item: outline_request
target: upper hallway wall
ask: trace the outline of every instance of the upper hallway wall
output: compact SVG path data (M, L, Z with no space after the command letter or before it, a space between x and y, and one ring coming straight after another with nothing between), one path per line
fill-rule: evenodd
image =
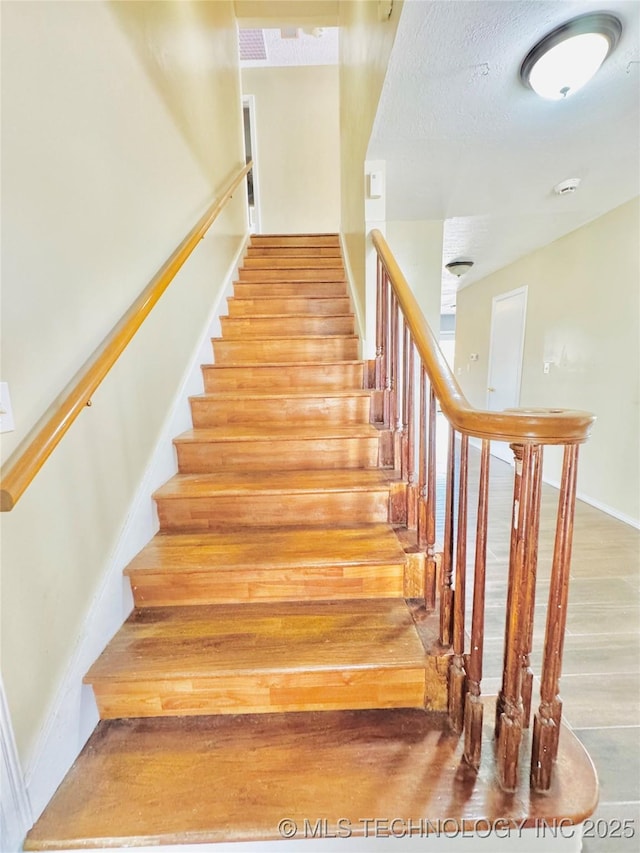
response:
M265 233L324 232L338 232L340 225L340 158L338 66L293 66L242 70L242 93L255 95L257 162L257 181L259 193L261 231Z
M590 411L598 416L591 437L580 451L578 490L585 498L637 524L640 520L639 398L640 390L640 206L638 197L564 237L528 255L488 277L457 292L456 375L471 404L485 408L492 304L493 297L527 284L528 291L521 406L565 407ZM553 481L559 482L561 459L557 448L546 448L545 453L545 474ZM480 354L477 361L468 360L471 352ZM548 375L543 372L544 362L551 363Z
M338 25L338 14L339 0L235 0L234 5L235 13L242 26L259 28L273 26L327 26L332 27Z
M340 122L341 144L341 229L354 282L355 294L360 304L361 315L365 314L365 256L366 252L364 199L365 193L364 162L389 59L402 7L402 2L394 2L391 19L380 21L378 3L365 0L346 0L339 5L340 45Z
M2 199L2 379L10 383L17 431L2 437L5 459L120 317L244 161L236 29L232 2L2 3L3 194ZM2 673L22 759L27 764L51 702L70 659L166 417L220 287L246 234L246 200L238 192L93 398L92 408L83 412L13 511L2 516Z

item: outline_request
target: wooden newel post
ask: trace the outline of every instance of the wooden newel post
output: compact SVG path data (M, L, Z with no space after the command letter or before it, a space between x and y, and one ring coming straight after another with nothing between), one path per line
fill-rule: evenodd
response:
M557 755L562 709L559 688L566 623L569 579L576 491L578 445L570 445L565 447L550 587L541 681L541 703L534 720L530 781L533 788L538 791L546 791L550 788L553 765Z
M528 619L532 618L533 605L529 606L527 573L531 566L532 551L531 538L537 539L536 526L538 522L540 447L529 445L511 445L515 456L515 471L507 603L502 687L499 693L496 710L497 766L501 786L508 791L516 790L518 780L518 761L522 730L526 726L522 694L522 681L523 665L529 633Z

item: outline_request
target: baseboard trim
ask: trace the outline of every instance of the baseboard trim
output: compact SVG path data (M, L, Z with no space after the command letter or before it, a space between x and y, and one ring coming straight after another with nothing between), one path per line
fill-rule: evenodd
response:
M621 512L615 508L603 502L596 499L582 491L579 491L575 494L577 499L636 529L640 529L640 520ZM559 490L561 482L543 475L543 483ZM469 444L477 449L481 449L482 443L479 438L470 437Z
M581 491L577 491L576 495L576 499L585 503L636 529L640 529L640 521L628 515L605 503L600 501ZM543 482L556 488L559 489L560 485L559 481L543 477Z
M0 746L2 755L0 788L2 795L0 802L0 849L5 853L13 853L20 850L25 836L32 823L31 807L19 759L4 686L0 675Z
M123 575L123 569L158 530L157 514L150 495L177 470L172 438L190 426L189 395L202 393L203 385L200 364L211 361L210 339L220 333L219 316L226 297L231 295L238 268L251 235L246 234L229 266L227 275L203 327L202 335L192 353L159 435L148 465L130 506L117 544L107 564L107 568L90 607L77 643L27 764L24 779L28 799L31 805L30 824L39 817L56 789L77 757L97 723L99 717L92 689L81 682L88 669L134 607L129 583Z

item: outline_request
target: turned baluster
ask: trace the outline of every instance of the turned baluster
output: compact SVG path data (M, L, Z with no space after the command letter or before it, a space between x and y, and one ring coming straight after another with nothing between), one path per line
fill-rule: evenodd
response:
M399 350L400 344L398 304L396 296L392 289L391 296L391 329L390 336L391 354L390 411L391 415L390 426L392 433L392 449L394 469L399 473L401 466L401 442L400 438L401 430L399 367L400 369L400 355Z
M375 387L378 392L384 390L383 379L383 370L382 365L384 349L383 348L383 323L384 319L383 304L383 272L382 263L379 257L377 257L377 274L376 283L377 287L376 298L376 349L375 372Z
M436 398L432 385L430 390L428 422L427 466L426 499L426 555L425 578L425 601L427 609L434 609L436 605L436 593L437 565L435 549L436 537Z
M453 731L462 732L464 723L464 691L466 675L464 658L466 559L467 531L467 492L468 470L468 435L462 435L461 440L458 504L457 535L455 571L455 591L453 605L453 653L449 673L449 717Z
M409 376L409 332L406 320L403 315L402 320L402 388L401 412L399 418L399 435L400 475L403 482L408 483L408 425L409 389L411 380Z
M417 526L417 509L418 491L415 480L415 346L410 334L407 341L408 347L408 355L407 370L408 382L407 409L407 528L414 530Z
M453 555L454 505L455 457L455 430L450 426L449 435L445 498L445 511L442 561L442 576L440 610L440 643L445 646L450 646L452 639L453 592L452 583Z
M562 702L559 695L559 681L561 673L568 600L568 591L576 492L578 445L565 446L550 586L541 680L541 703L534 719L531 770L531 786L538 791L546 791L550 787L553 764L557 755L562 709Z
M540 516L543 446L534 449L531 500L531 519L529 532L525 541L525 560L522 595L523 601L523 647L521 653L521 693L523 708L523 727L528 728L530 724L533 683L533 674L530 661L533 642L535 599L538 553ZM518 446L514 446L514 453L519 450Z
M427 527L426 516L427 494L427 454L426 443L427 439L426 426L427 419L426 408L426 398L427 376L424 364L421 360L420 365L419 408L419 441L418 464L418 496L417 519L417 546L422 551L426 551L427 545Z
M530 538L533 534L532 524L536 516L534 508L536 469L539 464L540 450L538 446L525 445L513 448L516 455L515 475L506 617L504 659L502 682L496 709L497 766L500 783L504 790L513 791L517 787L519 750L522 734L524 715L522 699L522 660L528 629L525 621L527 616L527 603L525 599L527 559Z
M381 371L381 387L383 391L383 426L389 430L390 418L390 341L389 303L390 291L389 280L386 271L382 267L382 283L381 287L382 299L382 310L381 314L382 338Z
M477 526L474 571L474 581L470 652L467 663L467 686L464 724L465 736L464 757L467 763L476 769L480 767L483 714L483 706L481 698L481 685L483 665L486 565L489 477L490 443L486 438L482 443L480 470Z

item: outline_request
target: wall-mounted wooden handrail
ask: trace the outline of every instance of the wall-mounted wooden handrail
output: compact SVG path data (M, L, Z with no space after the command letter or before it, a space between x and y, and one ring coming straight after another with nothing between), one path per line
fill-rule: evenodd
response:
M32 481L81 411L90 403L91 397L122 353L196 246L219 215L253 165L250 161L231 180L226 187L163 265L131 306L15 450L4 466L0 478L0 511L10 511Z
M559 409L521 409L499 412L477 409L467 401L441 351L405 278L380 231L376 229L370 233L380 261L388 277L442 410L449 422L457 431L477 438L519 443L554 444L582 443L587 439L595 419L593 415L582 411Z

